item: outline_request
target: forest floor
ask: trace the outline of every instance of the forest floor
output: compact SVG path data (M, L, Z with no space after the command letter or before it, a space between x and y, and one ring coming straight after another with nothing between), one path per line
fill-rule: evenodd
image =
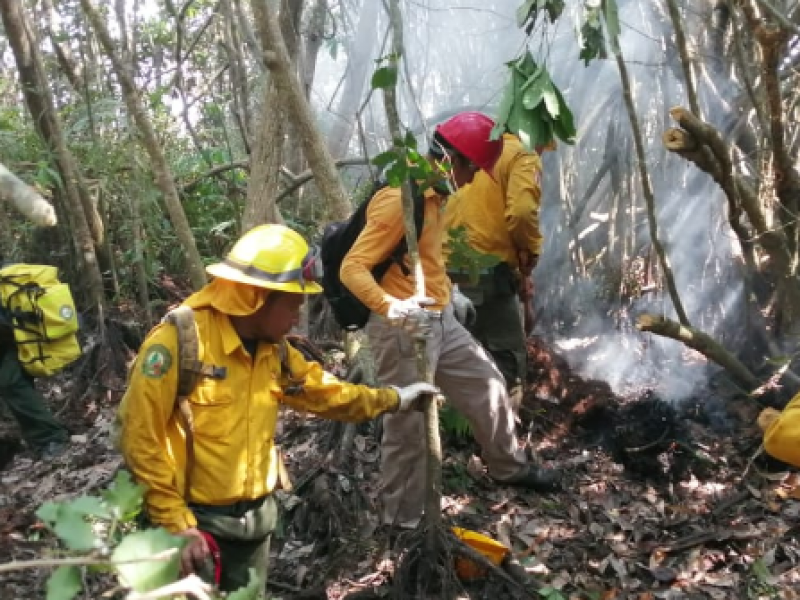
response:
M490 571L486 577L459 583L459 598L634 599L761 599L800 597L800 477L758 454L761 439L755 423L759 406L718 385L677 406L659 399L657 388L635 390L623 397L615 396L604 382L580 379L564 359L540 340L532 337L529 343L530 376L520 414L520 437L539 459L564 471L564 484L561 492L542 495L496 484L487 477L474 442L455 425L445 426L442 510L447 524L482 532L504 543L530 580L524 588L509 583ZM280 437L296 487L291 494L280 492L285 517L273 542L269 591L275 599L413 598L417 596L398 587L396 572L405 538L375 526L375 511L379 458L376 423L358 426L345 462L335 460L342 429L325 420L286 411ZM75 435L67 453L56 461L37 461L20 448L11 418L0 419L0 564L50 556L57 543L33 513L44 502L95 493L107 486L122 464L109 439L113 417L124 383L124 373L105 372L86 389L104 389L102 394L77 393L70 380L47 381L46 392L53 408ZM44 598L48 568L0 572L0 600ZM98 598L109 580L87 578L88 597ZM697 359L685 369L704 369Z

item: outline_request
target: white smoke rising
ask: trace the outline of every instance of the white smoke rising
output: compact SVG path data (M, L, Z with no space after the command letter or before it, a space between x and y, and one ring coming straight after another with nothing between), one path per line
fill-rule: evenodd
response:
M678 399L691 395L715 367L704 368L702 358L679 342L639 332L633 327L637 313L650 312L676 318L666 291L655 288L621 306L618 301L620 284L602 276L615 270L629 271L632 263L655 264L646 212L638 172L630 122L623 100L620 76L613 57L583 65L576 33L582 2L571 1L557 25L539 26L528 47L537 61L545 63L576 117L578 136L575 146L560 144L557 152L546 154L541 220L547 244L534 275L537 292L538 334L551 341L582 375L608 381L618 394L647 387L656 389L663 397ZM724 342L737 321L742 285L733 269L739 251L726 220L724 196L716 184L692 165L664 150L660 135L672 124L668 112L672 106L689 106L671 23L661 3L618 0L622 29L621 46L628 68L658 213L659 236L668 253L678 290L692 324ZM494 115L508 77L506 63L524 51L525 35L516 24L516 11L523 1L430 0L404 2L406 63L401 85L413 92L401 94L401 110L405 124L418 132L463 109L476 109ZM725 100L739 91L726 80L726 89L711 89L708 78L699 80L698 89L705 119L725 130ZM368 114L370 154L387 148L381 93L374 94ZM319 89L334 91L344 59L319 70L331 79ZM710 3L689 0L687 14L697 15L696 22L685 25L690 30L701 23ZM607 164L610 168L590 195L590 184ZM384 18L378 28L382 40L386 26Z

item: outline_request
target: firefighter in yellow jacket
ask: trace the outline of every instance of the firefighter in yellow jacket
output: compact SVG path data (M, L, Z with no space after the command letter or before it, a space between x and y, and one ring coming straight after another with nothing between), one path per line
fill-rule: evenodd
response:
M758 423L764 434L764 447L767 453L780 460L796 467L800 467L800 393L795 395L782 411L771 408L764 409L759 415Z
M448 192L441 180L424 191L424 220L418 243L421 266L424 274L426 298L414 296L414 283L399 264L393 264L378 282L371 270L390 256L404 234L400 191L395 188L383 188L374 195L367 209L365 226L343 261L340 273L342 283L372 311L366 329L377 370L378 382L402 385L415 381L418 373L413 340L420 337L426 338L427 358L436 383L452 405L468 419L490 476L498 482L539 491L552 491L559 486L559 473L530 462L516 436L514 414L502 375L488 355L456 318L467 299L462 295L453 295L442 255L441 206ZM424 419L421 413L396 413L385 417L381 447L381 519L383 523L409 528L418 525L423 512L425 496L425 452ZM488 139L494 121L479 113L464 112L439 125L434 136L439 158L430 153L428 158L447 171L452 182L459 186L469 182L478 170L491 170L501 153L502 142Z
M530 312L532 289L531 274L538 261L543 241L539 225L541 163L539 153L526 151L517 136L506 133L503 137L503 151L492 172L478 171L471 183L461 188L448 200L443 217L445 234L444 253L450 257L448 233L455 228L464 227L470 248L497 259L498 264L481 272L478 281L448 260L448 274L460 291L471 300L475 308L474 314L463 318L468 329L492 356L506 381L513 403L519 405L526 376L527 359L526 336L532 328L532 313L527 314L523 325L518 298Z
M387 411L408 410L420 394L436 392L436 388L423 382L400 388L373 389L340 381L284 343L284 337L297 323L305 294L319 293L317 256L299 234L281 225L262 225L247 232L223 261L206 268L215 279L184 302L194 313L204 375L189 397L193 422L192 444L186 444L187 429L176 405L179 368L177 328L166 322L154 328L142 345L119 410L121 448L127 464L138 481L146 486L145 504L150 521L188 539L181 556L183 574L202 570L212 550L219 550L220 587L228 592L248 584L248 569L252 567L265 582L270 535L275 525L277 512L272 493L278 485L279 460L274 441L279 408L282 404L339 421L363 421Z

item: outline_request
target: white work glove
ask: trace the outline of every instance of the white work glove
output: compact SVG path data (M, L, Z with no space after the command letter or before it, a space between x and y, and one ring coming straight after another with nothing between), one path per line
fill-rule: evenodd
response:
M411 410L417 410L421 409L419 401L420 397L425 394L439 394L439 389L435 386L425 382L417 382L404 387L391 386L398 392L399 398L399 404L397 410L403 412Z
M391 301L387 313L387 318L394 324L401 326L415 339L425 339L430 337L431 333L431 326L429 317L425 310L424 306L429 306L435 302L432 298L422 297L413 297L403 300L396 299Z
M453 285L452 292L452 302L456 319L459 323L468 328L474 324L477 317L476 309L472 301L459 290L458 285Z

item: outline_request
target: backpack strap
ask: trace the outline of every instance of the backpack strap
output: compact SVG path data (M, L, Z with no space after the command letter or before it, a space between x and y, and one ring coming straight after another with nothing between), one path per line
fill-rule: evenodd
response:
M179 376L176 397L178 412L186 432L186 466L184 490L184 498L188 505L190 501L192 475L195 461L194 444L194 422L189 397L193 392L202 376L217 379L225 379L227 368L204 363L199 360L199 341L195 324L193 308L183 305L168 312L161 321L175 325L177 333L179 362ZM289 364L288 353L288 342L284 339L278 345L278 354L281 366L281 380L288 381L284 393L291 395L302 393L305 377L297 379L293 377ZM278 478L281 488L290 492L293 487L280 446L276 447Z
M173 324L176 328L177 334L179 365L178 383L176 395L176 402L179 414L186 432L186 467L184 491L184 497L188 504L190 500L192 474L195 460L194 447L194 421L189 398L198 384L201 377L209 377L217 379L225 379L227 368L202 363L199 359L199 341L195 324L194 312L191 307L183 305L168 312L161 322Z

